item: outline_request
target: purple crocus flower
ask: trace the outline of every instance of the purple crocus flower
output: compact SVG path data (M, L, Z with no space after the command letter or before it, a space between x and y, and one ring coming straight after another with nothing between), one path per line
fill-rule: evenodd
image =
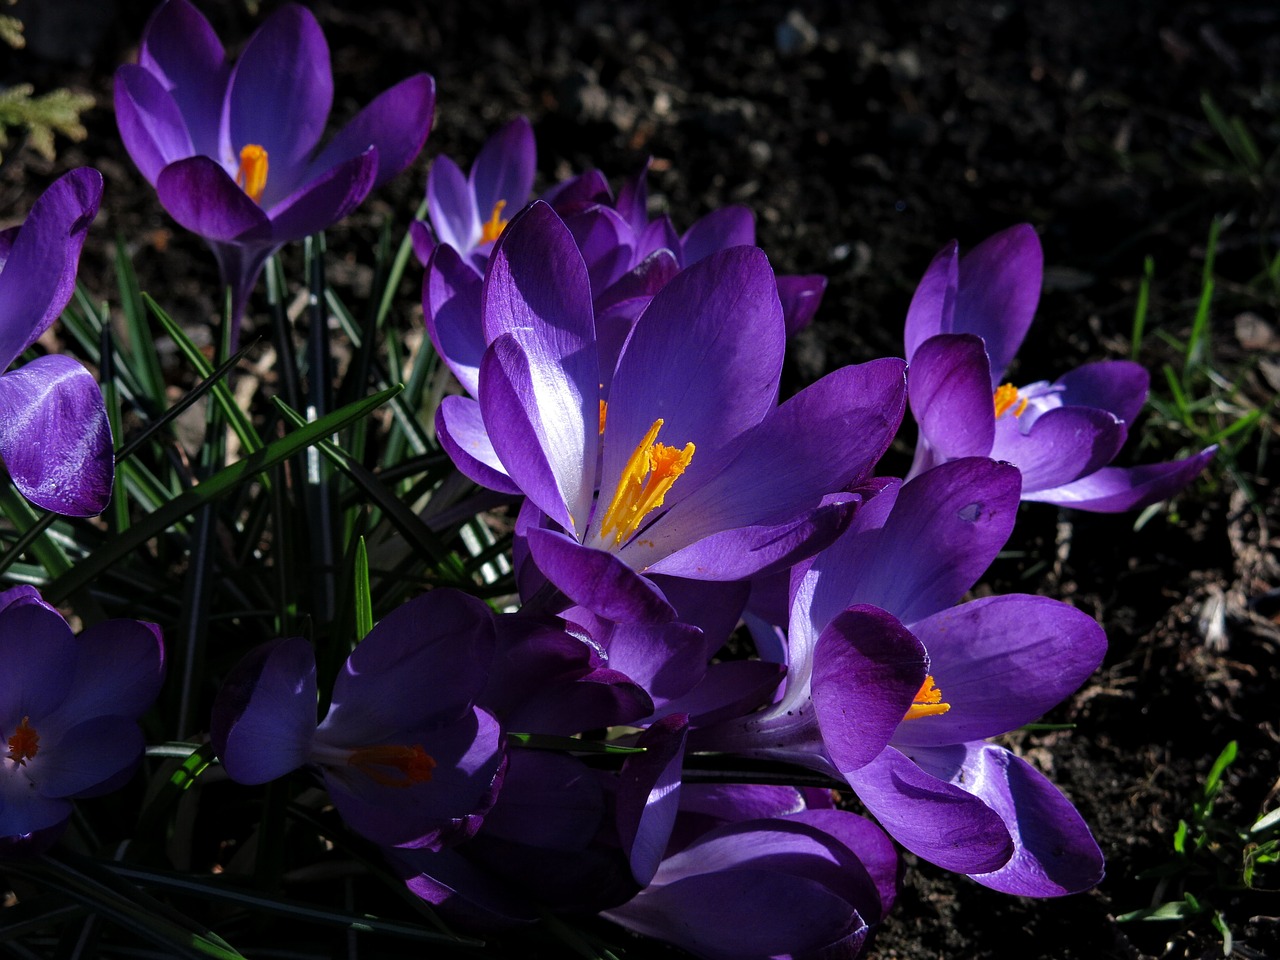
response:
M1041 288L1043 253L1033 228L1022 224L988 238L961 259L954 241L936 256L919 285L908 312L905 331L910 405L921 431L912 475L939 463L966 456L987 456L1015 464L1022 472L1022 498L1098 512L1118 512L1147 505L1173 495L1193 479L1214 455L1214 446L1184 460L1127 468L1109 467L1146 400L1150 380L1144 368L1129 361L1087 363L1051 383L1043 381L1016 388L1004 376L1033 319Z
M110 500L114 476L113 443L104 402L95 378L80 364L67 356L46 355L0 375L0 454L4 467L23 496L44 509L68 516L92 516L101 512ZM95 169L74 170L58 179L37 199L24 223L0 232L0 371L4 371L56 321L73 293L79 256L89 224L96 215L102 192L102 177Z
M781 405L776 405L785 332L772 271L759 249L738 246L706 257L665 285L637 321L616 365L602 361L585 264L567 228L547 205L535 202L508 225L491 258L481 301L487 345L476 377L478 401L449 396L437 411L438 435L461 470L477 482L502 491L524 493L544 519L525 522L522 531L530 554L542 573L574 603L612 620L668 620L675 613L647 573L706 580L740 580L809 555L842 528L855 497L832 495L870 471L889 443L905 399L902 362L890 358L838 370Z
M123 786L141 760L145 744L137 719L152 705L164 677L164 655L159 630L154 624L129 620L107 620L75 636L63 618L28 585L0 592L0 692L0 782L0 843L7 849L36 850L54 841L72 812L72 800L106 794Z
M354 830L383 845L437 848L473 835L497 796L506 762L499 720L474 702L485 686L494 648L493 616L483 602L456 591L441 589L408 602L380 621L354 650L336 679L329 712L317 728L315 658L310 643L298 637L273 641L254 650L230 673L215 703L211 736L230 778L246 784L265 783L309 763L319 768L338 811Z
M845 533L797 575L785 654L788 671L783 695L766 710L705 733L696 745L796 760L845 778L888 832L914 853L998 890L1032 896L1054 896L1086 889L1102 878L1102 856L1077 811L1043 775L1004 748L983 741L1035 720L1077 689L1102 660L1106 635L1089 616L1062 603L1033 595L990 596L953 607L995 556L1010 532L1019 499L1018 473L1013 467L977 458L946 463L903 485L891 484L862 506Z
M315 17L302 6L287 5L275 11L249 39L238 62L231 63L208 22L187 0L165 0L148 21L136 64L122 66L116 73L115 104L121 138L142 175L155 186L161 203L177 222L208 240L232 294L237 328L249 293L268 256L284 244L320 231L350 213L370 191L408 166L420 152L429 131L434 109L434 80L424 73L411 77L378 96L322 148L318 148L333 101L329 49Z

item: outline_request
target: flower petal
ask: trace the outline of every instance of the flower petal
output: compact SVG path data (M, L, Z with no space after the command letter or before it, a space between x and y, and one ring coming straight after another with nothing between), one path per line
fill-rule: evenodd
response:
M72 676L66 665L76 662L77 644L67 623L58 613L42 602L21 602L11 604L0 611L0 663L7 665L0 673L0 740L6 740L25 716L31 717L38 731L41 718L52 714L64 700L72 685Z
M714 253L736 246L755 246L755 230L754 215L749 208L739 205L730 205L712 211L695 222L685 233L681 239L681 264L686 268Z
M372 189L379 164L379 152L370 146L365 152L331 168L317 178L304 183L295 191L270 208L272 239L277 245L301 239L328 227L345 217L359 205Z
M210 24L187 0L169 0L157 8L146 26L138 57L138 66L161 82L177 107L189 134L191 147L185 155L199 154L217 158L221 153L219 140L225 94L231 70L222 45ZM144 176L153 183L155 176L144 171ZM117 85L122 72L131 68L127 66L117 72ZM131 145L128 149L137 163L137 155Z
M96 380L78 361L64 355L47 355L0 376L0 457L18 489L27 499L48 510L68 516L92 516L100 514L110 500L115 471L111 434L103 398Z
M270 223L264 210L249 198L219 164L206 156L195 156L169 164L161 171L156 180L157 194L162 206L182 226L207 240L231 243L270 242Z
M636 742L645 749L644 753L627 758L620 771L616 803L617 828L620 842L629 859L633 876L641 886L648 885L658 869L669 840L679 804L683 758L688 728L688 716L675 714L658 721L648 728Z
M666 622L675 618L675 611L655 586L613 554L581 545L568 536L552 530L532 529L527 533L527 542L536 566L572 601L607 619L623 622Z
M433 160L428 177L427 195L429 215L438 243L451 246L458 252L469 252L479 240L481 223L473 192L466 177L454 161L443 155Z
M809 324L819 308L828 282L827 277L816 274L811 275L781 275L777 277L778 292L783 311L787 336L790 337Z
M959 251L957 242L952 241L936 254L917 287L907 313L904 330L905 355L909 363L914 362L916 350L928 339L935 335L953 333L955 308L959 279Z
M505 201L508 218L527 204L532 190L536 168L536 144L532 128L527 118L521 116L513 119L487 141L481 149L472 167L469 180L474 193L477 211L482 219L488 219L498 201Z
M1125 468L1105 467L1065 485L1030 492L1024 498L1092 512L1112 513L1141 508L1175 495L1185 488L1212 460L1219 447L1212 445L1199 453L1182 460Z
M164 649L159 628L156 624L133 620L119 619L98 623L82 632L77 639L78 649L71 688L59 712L69 717L86 718L111 715L133 718L141 716L154 703L164 679L165 669Z
M990 380L990 365L982 339L968 334L947 334L933 337L923 342L915 352L907 371L909 397L912 413L920 427L921 438L944 460L973 456L985 457L990 454L995 436L995 416Z
M1055 386L1063 388L1061 399L1063 405L1095 407L1106 410L1128 424L1132 424L1140 413L1148 395L1150 376L1140 364L1128 361L1103 361L1083 365L1070 371L1055 382Z
M1086 407L1058 407L1047 411L1035 419L1027 433L1023 434L1014 416L1005 416L996 421L995 440L989 455L994 459L1011 463L1020 470L1024 493L1060 486L1095 472L1113 459L1125 442L1127 431L1125 424L1108 411Z
M429 75L422 73L407 78L380 94L347 123L311 162L302 179L309 180L365 152L371 147L376 148L377 165L372 187L383 184L409 166L422 150L431 127L435 103L435 82Z
M987 238L962 258L959 265L959 283L952 330L943 332L972 333L982 337L991 360L992 389L1002 381L1006 369L1014 357L1033 319L1039 299L1043 272L1043 254L1038 237L1030 225L1020 224Z
M196 152L192 144L186 120L172 95L155 75L135 64L125 64L118 69L114 79L114 103L119 132L129 154L146 180L154 184L160 172L167 164L192 155Z
M96 795L95 787L108 781L118 781L132 771L142 759L146 741L134 718L119 716L81 716L82 721L69 729L58 730L43 735L38 756L31 763L31 778L40 794L50 798Z
M510 477L494 449L485 426L480 406L476 401L461 396L446 396L436 411L437 436L441 444L459 470L471 480L490 489L513 495L521 495L524 491Z
M469 395L478 396L479 366L486 347L482 329L481 310L482 278L464 262L452 246L441 244L435 248L428 263L423 285L423 310L428 333L434 346Z

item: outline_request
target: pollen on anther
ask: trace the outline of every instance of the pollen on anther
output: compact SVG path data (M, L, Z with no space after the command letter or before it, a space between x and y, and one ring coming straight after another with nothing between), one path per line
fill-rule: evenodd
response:
M7 758L19 765L25 765L26 761L35 757L39 751L39 736L35 729L30 725L29 716L24 716L21 722L7 742L10 749Z
M240 150L240 163L236 178L236 182L255 203L260 203L265 190L268 174L268 153L260 144L247 144Z
M942 701L942 691L937 687L933 675L927 675L919 690L913 699L913 703L904 715L904 721L930 716L937 716L949 712L951 705Z
M506 205L506 200L498 200L494 205L489 218L482 226L481 243L487 243L497 240L508 223L508 219L503 219L501 215Z
M1022 397L1016 387L1009 383L1005 383L995 390L993 396L995 415L997 419L1012 409L1014 418L1021 416L1029 404L1029 398Z

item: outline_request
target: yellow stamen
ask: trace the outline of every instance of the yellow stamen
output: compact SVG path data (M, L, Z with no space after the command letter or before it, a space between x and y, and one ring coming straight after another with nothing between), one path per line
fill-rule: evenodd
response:
M613 532L614 545L620 545L639 528L645 516L662 505L666 493L688 466L695 451L695 445L691 441L681 450L656 442L657 435L664 423L663 419L657 419L632 453L624 469L616 491L602 521L600 532L602 538Z
M265 190L268 173L268 153L260 144L248 144L240 150L240 165L235 181L255 203L260 203Z
M607 402L602 399L599 402L599 432L602 436L606 428L607 409Z
M18 765L25 765L26 761L35 757L39 750L39 734L29 725L29 716L25 716L7 742L10 749L7 758L14 761Z
M913 703L904 716L903 720L910 720L930 716L937 716L947 713L951 708L950 704L942 702L942 693L936 685L932 675L927 675L921 687L913 699Z
M500 216L506 205L506 200L498 200L493 207L490 217L482 226L481 243L496 241L509 221Z
M437 762L420 746L379 745L356 749L351 752L348 763L381 785L400 788L417 783L430 781Z
M1005 383L995 390L993 397L995 410L995 415L997 419L1012 408L1014 417L1019 417L1028 406L1029 398L1021 397L1016 387L1009 383Z

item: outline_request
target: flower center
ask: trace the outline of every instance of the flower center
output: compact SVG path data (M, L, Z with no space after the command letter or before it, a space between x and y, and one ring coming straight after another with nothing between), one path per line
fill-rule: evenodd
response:
M932 675L927 675L921 687L913 699L913 703L904 716L904 720L911 720L929 716L938 716L946 713L951 709L951 705L942 701L942 692L936 685Z
M997 388L993 395L995 414L997 419L1012 408L1014 417L1020 416L1028 406L1029 398L1022 397L1016 387L1010 383L1006 383Z
M401 788L417 783L430 781L437 762L420 746L378 745L352 750L347 762L377 783L385 786Z
M501 214L506 205L506 200L498 200L494 205L489 219L482 225L481 243L487 243L497 240L508 223L507 219L502 219Z
M29 725L29 716L25 716L7 742L10 749L7 758L14 761L19 766L25 765L26 761L35 757L39 750L39 736L35 729Z
M240 165L236 177L236 182L255 203L260 203L265 190L268 173L268 153L260 144L248 144L240 150Z
M638 529L645 516L663 504L666 493L688 466L695 451L695 445L689 441L682 450L656 442L656 437L664 422L660 417L653 424L633 452L624 469L616 491L602 521L600 532L602 539L612 533L615 546L620 545Z

